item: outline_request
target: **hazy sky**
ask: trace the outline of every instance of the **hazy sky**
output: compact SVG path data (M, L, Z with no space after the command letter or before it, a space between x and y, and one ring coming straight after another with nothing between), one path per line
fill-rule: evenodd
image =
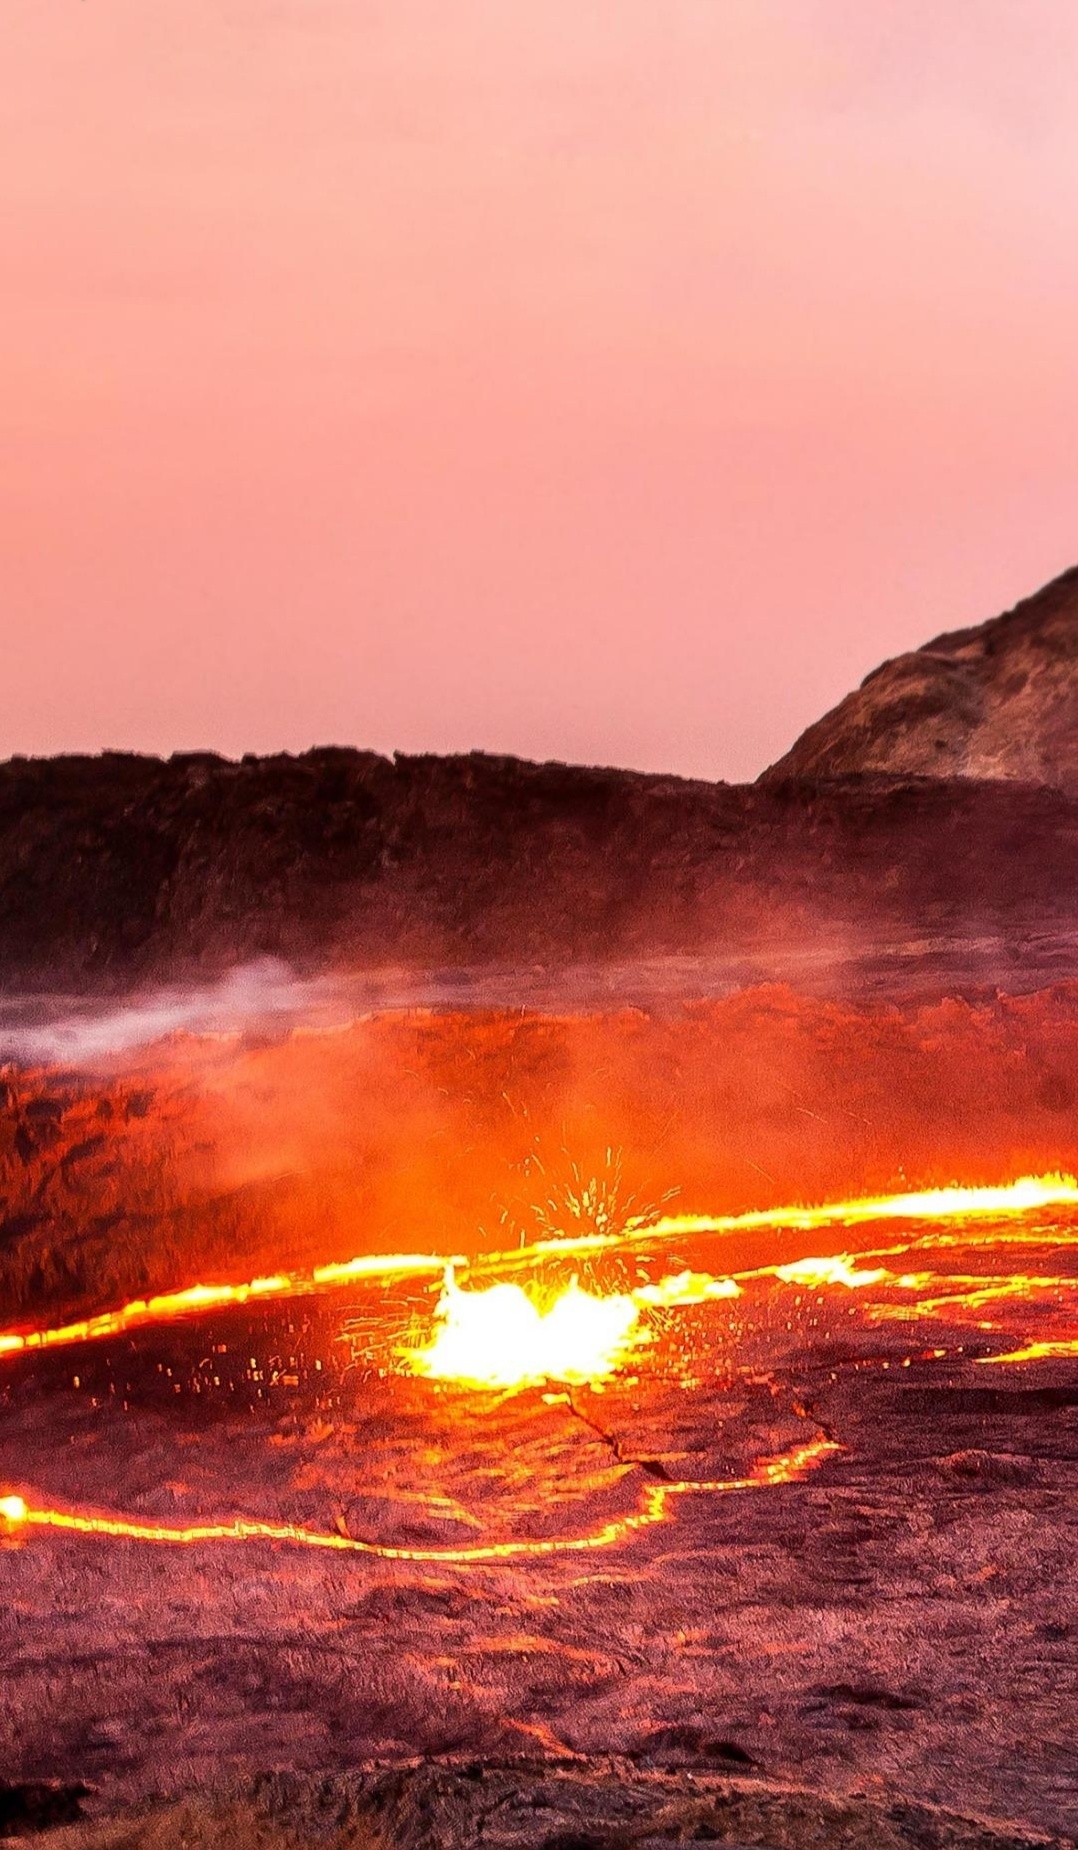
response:
M1073 0L25 0L3 0L0 132L0 752L212 746L231 754L332 742L405 750L487 749L728 777L753 775L883 656L997 611L1078 558L1078 7Z

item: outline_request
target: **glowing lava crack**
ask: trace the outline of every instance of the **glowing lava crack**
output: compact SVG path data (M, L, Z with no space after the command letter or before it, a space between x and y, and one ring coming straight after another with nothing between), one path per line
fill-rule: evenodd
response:
M403 1562L464 1566L606 1549L669 1518L671 1501L679 1496L744 1492L795 1483L843 1448L822 1438L757 1461L745 1477L706 1482L684 1481L646 1485L640 1507L580 1536L534 1539L517 1538L459 1548L400 1547L357 1539L340 1533L313 1531L297 1525L236 1517L226 1522L170 1525L37 1506L18 1493L0 1495L0 1532L15 1540L33 1528L139 1543L178 1545L255 1542L286 1543L309 1548Z

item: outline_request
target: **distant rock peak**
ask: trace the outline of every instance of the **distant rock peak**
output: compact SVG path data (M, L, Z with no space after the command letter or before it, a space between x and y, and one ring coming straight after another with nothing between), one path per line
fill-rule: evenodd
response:
M955 777L1047 784L1078 795L1078 566L1006 612L978 626L941 634L918 649L895 657L870 673L858 688L803 733L788 753L763 773L763 781L860 775Z

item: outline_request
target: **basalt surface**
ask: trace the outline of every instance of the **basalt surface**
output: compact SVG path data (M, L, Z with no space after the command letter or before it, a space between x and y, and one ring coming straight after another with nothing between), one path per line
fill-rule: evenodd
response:
M1072 1841L957 1815L930 1804L874 1798L865 1792L830 1801L807 1789L782 1785L759 1775L747 1780L720 1776L703 1766L691 1772L643 1771L633 1759L580 1757L545 1760L442 1757L399 1768L372 1767L341 1776L268 1775L216 1798L140 1807L114 1820L51 1832L40 1841L42 1850L214 1850L472 1850L479 1844L495 1850L669 1850L692 1841L725 1844L729 1850L1060 1850Z

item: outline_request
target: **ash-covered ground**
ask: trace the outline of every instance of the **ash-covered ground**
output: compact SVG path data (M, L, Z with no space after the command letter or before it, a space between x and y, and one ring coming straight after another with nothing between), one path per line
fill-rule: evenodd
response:
M897 1223L636 1240L596 1260L583 1282L610 1292L687 1271L740 1278L740 1295L653 1312L642 1344L604 1386L489 1392L415 1377L400 1352L429 1335L435 1298L426 1281L341 1291L207 1316L0 1363L0 1482L37 1509L102 1513L168 1529L247 1518L415 1554L410 1560L249 1537L183 1544L11 1525L2 1552L0 1763L8 1780L86 1783L91 1811L215 1788L281 1767L301 1782L428 1755L505 1763L604 1764L590 1797L592 1843L626 1806L642 1780L675 1779L699 1800L666 1841L704 1829L700 1805L720 1775L890 1807L888 1832L855 1841L938 1843L916 1808L928 1806L1066 1836L1078 1817L1078 1515L1078 1310L1078 1218L1056 1210L975 1225ZM767 1268L838 1253L873 1283L813 1282ZM751 1812L748 1842L780 1842L779 1826ZM1045 1359L992 1362L1033 1342L1058 1345ZM832 1821L803 1842L855 1842Z

